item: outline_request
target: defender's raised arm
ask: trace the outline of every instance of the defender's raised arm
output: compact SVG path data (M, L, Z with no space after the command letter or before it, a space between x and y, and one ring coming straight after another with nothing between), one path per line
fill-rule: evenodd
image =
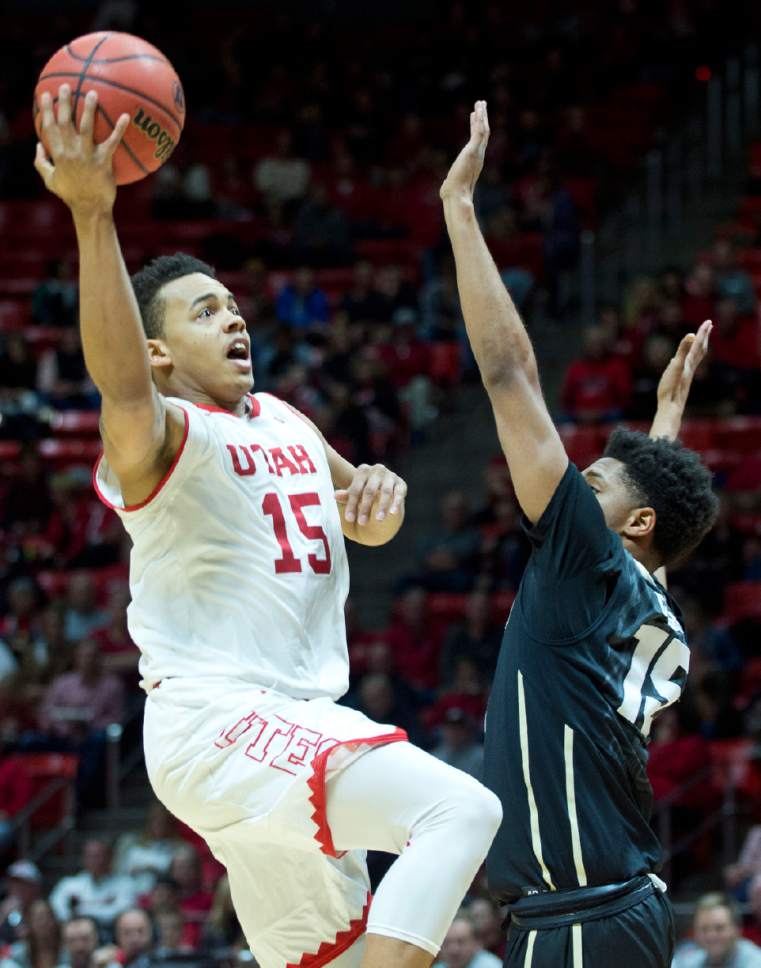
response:
M470 116L470 139L453 164L440 190L447 227L455 258L459 293L468 336L495 415L499 438L510 470L519 503L529 519L536 523L549 502L568 464L568 458L543 399L534 352L528 334L493 261L476 219L473 202L473 192L482 168L489 132L486 103L479 100Z
M70 87L65 84L60 88L56 114L50 94L41 96L42 126L51 155L38 143L34 165L47 187L71 209L79 247L80 323L84 356L88 371L102 395L102 430L109 461L119 475L128 478L134 468L152 464L167 439L164 406L153 386L146 342L138 308L121 252L112 213L116 192L111 160L129 122L129 115L121 115L109 138L99 145L93 142L93 127L98 95L92 91L86 95L79 130L73 125Z

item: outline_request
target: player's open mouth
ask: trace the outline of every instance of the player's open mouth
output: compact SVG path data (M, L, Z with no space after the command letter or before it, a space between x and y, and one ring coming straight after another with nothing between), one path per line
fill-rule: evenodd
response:
M227 358L237 364L238 368L243 369L250 369L251 365L249 344L247 340L243 339L236 339L229 346L226 354Z

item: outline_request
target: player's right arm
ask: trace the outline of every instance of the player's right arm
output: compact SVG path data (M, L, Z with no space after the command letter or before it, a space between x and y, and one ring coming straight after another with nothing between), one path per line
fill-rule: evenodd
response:
M62 199L71 211L77 236L80 264L79 280L80 324L86 366L102 397L101 430L107 459L119 479L126 502L134 504L146 497L162 478L180 444L183 427L182 416L166 405L153 385L145 338L137 304L120 248L113 217L116 189L111 160L130 118L122 114L108 139L99 145L93 142L93 127L97 101L96 92L88 92L78 132L72 120L69 85L61 85L56 116L50 94L41 96L42 124L51 158L39 143L34 164L48 189Z
M459 294L469 340L494 412L500 442L508 464L519 503L530 521L536 524L549 503L568 466L567 455L547 409L540 386L536 360L529 337L491 256L476 219L473 201L474 188L482 167L489 131L485 102L477 102L471 117L470 140L453 164L441 188L446 223L455 258Z

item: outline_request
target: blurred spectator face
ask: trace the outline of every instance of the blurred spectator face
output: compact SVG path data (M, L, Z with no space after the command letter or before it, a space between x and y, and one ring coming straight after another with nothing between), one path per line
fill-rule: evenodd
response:
M489 595L480 591L474 591L467 597L465 614L467 620L470 624L477 625L483 625L489 623L491 611L491 604Z
M668 364L675 351L675 346L673 341L664 335L654 334L647 339L644 349L644 358L647 369L654 373L661 373Z
M92 610L95 606L95 586L93 580L89 574L84 572L80 572L73 575L70 580L68 589L67 600L69 607L80 612L87 612Z
M311 269L307 267L301 267L295 271L293 278L293 287L299 293L305 295L310 293L314 288L314 275Z
M601 326L594 326L588 327L584 330L583 339L584 355L587 359L596 361L604 359L608 352L609 348L608 334Z
M145 831L146 839L155 840L161 840L173 837L175 833L174 818L161 803L157 802L151 806L146 819Z
M150 896L150 908L154 915L168 911L176 911L179 907L179 886L174 879L164 875L158 879Z
M470 694L480 694L483 690L483 686L478 668L474 660L467 656L460 656L457 660L454 671L452 686L455 692Z
M184 923L184 919L182 915L179 911L168 911L157 915L156 921L158 936L158 945L168 950L179 950L182 946L182 938Z
M373 268L371 263L365 260L355 263L353 271L353 284L355 288L364 290L371 288L373 280Z
M444 721L441 726L441 733L444 744L452 750L461 750L467 748L472 742L472 734L468 718L462 709L452 708L446 712Z
M698 911L695 917L693 931L696 943L705 950L710 964L723 964L732 954L739 936L739 930L728 908L718 906L710 909Z
M668 330L675 331L679 329L683 324L683 316L681 304L678 300L668 300L663 305L660 316L662 326Z
M440 509L442 520L446 528L452 531L456 531L463 527L467 518L468 508L467 500L463 492L459 491L452 491L445 495L440 504Z
M484 477L489 501L507 494L511 494L512 489L510 475L506 462L502 458L499 461L490 463L486 468Z
M418 587L414 587L407 590L398 601L397 610L399 617L403 623L413 627L419 627L425 620L427 612L426 603L426 593L424 589Z
M737 318L737 305L735 300L730 297L726 297L719 300L716 305L715 321L720 331L725 332L730 331L734 328Z
M367 668L370 673L378 673L387 676L393 672L394 664L393 653L387 642L379 641L369 645L367 651Z
M482 947L489 949L498 946L502 940L501 929L501 919L498 911L490 900L486 898L476 898L470 904L468 910L473 923L474 932L478 941Z
M152 941L152 926L148 915L144 910L135 909L124 913L118 917L115 926L115 939L118 946L121 950L127 961L131 960L150 949Z
M98 675L100 668L100 654L98 644L92 640L88 639L84 639L76 645L74 664L75 671L83 678L90 678Z
M83 868L94 878L100 878L106 876L110 873L111 865L111 850L108 844L103 841L95 839L90 839L85 844L83 850Z
M395 265L388 265L381 268L378 272L376 280L376 288L381 292L391 297L395 296L401 286L402 276L399 266Z
M473 927L466 918L456 918L451 926L444 940L441 951L441 957L447 968L465 968L475 956L479 949Z
M715 268L721 272L731 271L735 266L735 253L731 242L725 239L720 239L715 244L713 250L713 259Z
M669 706L660 712L654 722L654 732L653 741L659 743L666 743L673 742L679 737L679 722L676 710L673 706Z
M277 136L275 142L275 153L281 157L288 157L291 155L292 147L292 138L289 130L282 130Z
M182 892L196 891L200 885L200 859L194 848L188 845L178 849L171 863L170 874L177 882Z
M691 274L688 289L695 294L709 296L713 292L714 284L714 272L712 267L706 263L698 263L694 268Z
M42 615L41 620L42 633L45 639L51 658L54 658L54 653L60 649L64 649L66 645L64 615L60 608L53 606L46 609Z
M29 579L21 578L12 582L8 590L7 598L10 611L17 617L27 616L33 613L35 609L37 601L37 596L34 584Z
M65 924L63 930L63 941L71 968L87 968L90 962L90 957L97 947L99 942L97 929L93 921L89 918L74 918Z
M670 299L681 299L683 283L681 274L675 270L667 270L660 275L660 284L662 292Z
M368 716L376 720L382 720L391 713L395 704L393 686L389 677L382 674L372 674L364 677L360 685L360 700Z
M131 599L128 586L125 584L118 584L112 588L109 595L107 608L113 625L126 625L126 611Z

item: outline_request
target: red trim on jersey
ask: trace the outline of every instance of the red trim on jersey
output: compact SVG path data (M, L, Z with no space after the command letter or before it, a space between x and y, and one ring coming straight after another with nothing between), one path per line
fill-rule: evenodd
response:
M121 507L112 504L101 491L97 479L97 472L105 454L100 454L94 466L92 478L93 484L96 494L103 504L112 510L129 512L142 509L152 501L166 484L173 472L184 450L189 431L189 415L185 409L181 407L184 418L184 427L183 436L177 452L171 464L163 478L157 484L146 499L139 504Z
M312 765L313 773L307 782L311 792L309 800L315 808L311 818L318 828L315 837L323 853L333 857L341 856L335 849L327 818L325 776L329 756L340 747L345 746L352 747L373 746L408 740L407 734L403 729L397 728L392 732L376 736L340 741L315 757Z
M240 419L237 414L227 409L219 407L215 405L209 405L197 403L193 403L194 406L205 411L222 413ZM246 396L250 403L251 408L249 413L244 416L251 418L259 417L261 410L261 405L254 395L249 393Z
M284 968L321 968L335 959L353 945L356 940L366 931L367 921L371 900L371 896L369 892L360 918L352 920L346 930L338 933L332 942L322 942L316 953L312 954L307 953L303 954L298 962L290 962Z

